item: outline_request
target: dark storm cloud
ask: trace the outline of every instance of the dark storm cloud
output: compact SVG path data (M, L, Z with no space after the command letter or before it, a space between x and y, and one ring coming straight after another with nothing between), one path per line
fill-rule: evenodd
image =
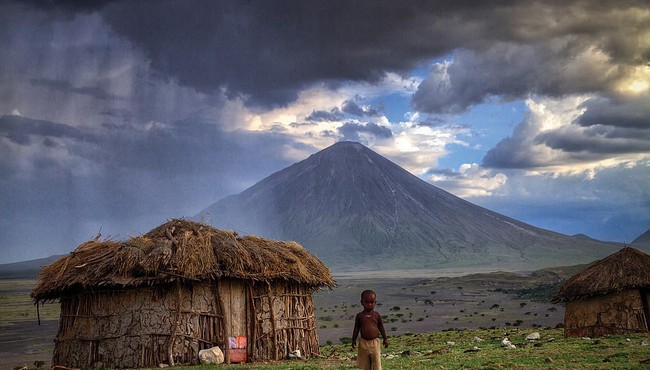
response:
M31 143L30 137L35 136L39 136L53 138L65 138L84 141L96 141L93 135L89 134L78 128L58 123L41 120L35 120L18 116L2 116L0 119L0 135L7 137L16 144L27 145Z
M429 75L421 84L413 97L413 103L419 111L437 113L461 113L473 105L479 104L494 96L506 101L524 98L531 94L559 97L570 94L578 94L608 90L622 74L611 70L611 66L605 62L599 63L591 53L589 44L571 43L557 47L549 44L523 45L508 43L498 43L485 50L480 51L460 50L453 53L453 62L435 65ZM582 60L574 55L584 53Z
M42 86L57 91L74 94L87 95L100 100L117 100L121 99L119 96L110 94L100 87L96 86L91 86L75 87L66 81L42 79L32 79L31 82L33 86Z
M91 1L81 0L15 0L18 4L30 5L35 7L44 9L49 11L56 10L68 11L73 13L80 12L88 12L97 10L102 8L107 4L116 1L114 0L95 0Z
M330 122L341 121L344 117L344 116L340 109L335 107L329 111L319 110L314 110L306 119L307 121L316 122Z
M584 126L599 125L603 125L617 127L638 128L639 129L650 130L650 97L644 95L635 98L624 100L613 98L604 98L600 97L592 98L582 104L582 108L586 109L585 113L579 117L577 123Z
M582 154L584 159L590 159L594 160L603 159L605 155L638 153L646 153L650 152L650 133L648 130L628 129L619 129L608 126L592 126L584 130L579 130L561 129L541 134L535 139L535 144L543 144L550 148L564 152Z
M571 1L542 3L535 1L374 1L298 1L203 1L119 2L101 5L98 9L110 27L144 51L157 71L199 91L211 93L225 87L229 96L244 96L249 103L263 105L283 105L295 100L300 89L320 82L335 84L345 81L377 81L389 71L405 72L429 60L455 51L454 62L448 71L450 84L443 95L437 86L440 76L432 75L421 86L414 101L417 108L429 112L458 112L493 95L512 97L531 91L553 94L563 94L604 88L615 75L598 76L588 62L576 69L578 76L564 81L571 71L562 74L562 66L596 46L609 61L626 67L646 63L650 55L633 36L644 21L630 11L645 9L645 1ZM75 2L66 3L65 9L74 8ZM89 6L80 5L80 10L87 11Z
M370 117L375 117L380 115L379 111L372 107L362 107L358 105L355 101L351 100L346 100L343 104L342 111L349 114L361 117L367 116Z
M345 118L345 114L361 117L376 117L381 115L374 107L362 107L352 100L345 100L341 109L337 107L330 109L329 111L325 110L314 110L306 119L307 121L314 122L332 122L341 121Z
M129 4L128 10L118 6L107 8L105 15L109 25L147 51L155 68L203 91L227 86L231 93L241 93L262 104L283 104L295 99L298 90L319 81L376 81L387 71L406 71L424 61L457 50L456 59L459 63L452 72L452 90L449 94L457 108L480 101L491 94L514 96L531 89L554 94L599 89L614 76L593 76L589 62L575 71L579 75L556 86L568 73L561 73L561 67L596 44L614 61L630 61L648 56L628 37L639 25L624 12L636 5L643 6L643 2L627 2L616 5L606 2L557 2L543 5L538 2L412 1L333 1L321 2L300 1L248 2L157 3L155 13L150 3ZM424 90L415 102L422 108L437 111L441 109L423 103ZM480 90L474 93L462 79L466 74L480 83L470 86ZM507 45L495 49L494 44Z
M342 109L343 112L360 117L364 115L364 111L363 108L358 105L358 104L351 100L348 100L344 102Z
M125 109L108 109L101 112L99 113L104 116L118 119L122 121L128 122L132 120L133 116L132 112L129 111Z
M543 167L548 164L545 160L545 158L541 158L526 150L527 146L523 146L517 138L509 137L502 140L493 148L487 152L483 159L482 166L489 168L500 168L523 169Z
M338 128L338 132L342 135L342 140L353 141L362 141L362 138L360 134L369 134L377 138L389 138L393 136L392 131L387 127L378 125L374 123L365 123L347 122Z
M87 86L83 87L74 87L67 81L44 79L32 79L31 82L33 86L42 86L60 92L87 95L100 100L117 100L121 99L120 97L109 93L105 90L96 86L91 87Z

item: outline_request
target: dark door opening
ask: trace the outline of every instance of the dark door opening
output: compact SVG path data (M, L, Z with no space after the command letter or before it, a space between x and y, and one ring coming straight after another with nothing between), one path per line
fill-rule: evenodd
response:
M643 303L643 308L645 317L646 327L646 331L650 331L650 301L649 303L650 297L650 289L645 288L640 290L642 303Z

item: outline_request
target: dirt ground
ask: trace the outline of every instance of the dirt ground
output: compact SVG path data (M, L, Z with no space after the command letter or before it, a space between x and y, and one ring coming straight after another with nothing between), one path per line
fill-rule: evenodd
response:
M40 327L36 321L30 321L17 323L12 325L2 326L0 329L0 369L11 369L29 364L32 369L35 361L44 361L47 369L50 363L54 346L54 340L58 327L58 320L50 320L48 321L42 321Z
M374 276L369 279L364 276L357 278L337 278L338 287L332 290L316 292L314 296L319 338L322 345L329 342L336 344L352 336L354 315L363 309L359 304L361 291L371 289L377 293L378 303L376 310L382 314L388 336L410 333L425 333L451 329L468 329L498 327L515 327L526 329L554 327L563 321L565 309L562 305L517 298L511 291L518 289L535 286L549 281L508 274L499 275L491 274L484 277L479 275L474 276L416 277L409 275L405 278L381 278Z

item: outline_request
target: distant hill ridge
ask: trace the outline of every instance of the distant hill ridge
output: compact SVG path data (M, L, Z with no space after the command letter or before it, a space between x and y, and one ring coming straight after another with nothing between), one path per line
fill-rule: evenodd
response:
M0 264L0 279L9 279L7 278L15 279L19 278L24 279L30 279L36 277L40 271L42 266L53 262L65 255L54 255L49 257L5 264Z
M650 229L632 241L631 245L637 247L646 247L650 248Z
M551 266L587 263L617 251L622 245L603 242L581 236L573 237L535 227L470 203L424 181L359 143L339 142L269 176L241 193L227 197L206 208L197 218L207 218L215 227L237 230L270 238L296 240L327 263L335 271L357 270L400 269L486 266L507 270L531 270Z

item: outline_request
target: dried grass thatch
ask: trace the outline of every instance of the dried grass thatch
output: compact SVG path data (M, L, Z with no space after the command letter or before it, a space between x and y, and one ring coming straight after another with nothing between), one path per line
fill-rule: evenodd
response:
M131 287L160 284L178 280L193 281L226 277L267 281L282 279L304 284L315 289L322 286L333 287L335 283L328 268L316 257L297 243L268 240L252 236L240 237L234 232L218 230L206 224L176 219L168 222L141 236L133 237L125 242L91 240L82 244L70 254L44 267L39 275L37 287L33 290L32 297L36 302L55 299L66 293L102 287Z
M650 255L630 247L625 247L619 251L593 264L582 272L571 277L554 297L553 302L563 301L567 302L579 299L621 291L628 289L646 288L650 287Z

